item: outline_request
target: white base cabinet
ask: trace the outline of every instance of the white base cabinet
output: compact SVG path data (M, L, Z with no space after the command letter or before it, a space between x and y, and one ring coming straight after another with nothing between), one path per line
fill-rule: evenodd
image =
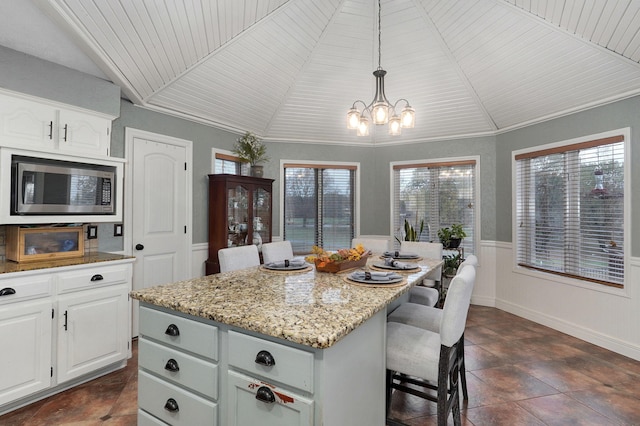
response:
M75 384L123 367L129 354L130 334L130 303L128 297L131 285L133 258L122 261L106 262L6 274L0 274L0 341L2 345L0 352L0 364L5 370L0 376L0 414L14 409L63 390Z

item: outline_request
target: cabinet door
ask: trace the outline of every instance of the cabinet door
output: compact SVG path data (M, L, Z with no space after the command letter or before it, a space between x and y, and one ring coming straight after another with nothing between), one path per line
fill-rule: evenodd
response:
M84 113L74 111L60 110L59 117L58 150L74 154L87 154L103 156L109 156L111 121L104 118Z
M262 244L271 242L271 203L271 193L261 187L256 187L253 193L253 243L260 249Z
M276 426L296 426L313 424L313 401L264 382L230 370L228 376L228 425L238 426L247 425Z
M248 226L249 214L249 201L250 191L245 187L238 184L227 189L227 205L228 227L228 236L227 247L234 247L247 245Z
M2 345L0 352L0 365L4 368L0 377L0 405L4 404L47 388L51 385L52 304L50 299L40 301L19 303L3 306L0 312L0 341Z
M0 95L0 134L2 137L2 145L23 148L31 148L51 150L55 149L56 115L56 109L51 106L9 96Z
M58 384L127 358L128 325L128 315L127 286L123 285L84 291L60 296L58 303L58 368L57 372Z

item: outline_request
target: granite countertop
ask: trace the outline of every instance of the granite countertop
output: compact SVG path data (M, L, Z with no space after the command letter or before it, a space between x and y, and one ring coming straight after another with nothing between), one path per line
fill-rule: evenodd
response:
M132 259L136 257L117 254L98 252L93 253L82 256L65 259L60 259L31 262L19 262L8 261L0 262L0 274L6 273L32 271L43 269L86 264L109 261Z
M344 281L345 274L318 272L313 268L307 272L273 272L257 267L202 277L144 289L131 292L131 297L147 303L293 342L316 348L328 348L338 341L401 295L440 265L443 261L432 259L419 260L420 270L414 273L403 273L407 278L406 284L400 287L384 288L357 285ZM369 264L379 259L369 259Z

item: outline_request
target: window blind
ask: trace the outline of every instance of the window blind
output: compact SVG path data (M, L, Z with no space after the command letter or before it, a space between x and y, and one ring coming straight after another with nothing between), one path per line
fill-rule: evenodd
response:
M243 163L239 158L235 156L222 153L216 153L215 158L214 169L216 174L224 174L245 175L249 174L249 163Z
M622 135L609 138L527 153L516 156L517 262L521 266L613 286L621 287L624 282L624 144Z
M284 164L284 239L290 241L295 254L310 254L313 244L328 250L350 247L355 227L355 166L347 166L294 164Z
M393 165L394 205L393 225L395 237L400 240L404 240L404 227L405 219L419 234L421 224L425 224L418 240L423 241L439 241L437 234L438 229L450 226L454 223L462 224L466 234L462 244L466 254L474 252L475 230L475 192L476 164L474 160L425 163L401 164ZM396 247L400 247L397 240Z

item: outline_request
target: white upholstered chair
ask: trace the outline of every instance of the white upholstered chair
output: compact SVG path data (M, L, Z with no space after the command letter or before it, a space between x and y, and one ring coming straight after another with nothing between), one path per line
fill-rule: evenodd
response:
M226 272L260 265L260 260L257 246L252 244L244 246L225 248L218 250L218 258L220 266L220 272Z
M401 305L386 317L388 322L396 322L410 325L434 332L439 332L442 324L443 310L427 305L417 303L409 301L411 303L405 303ZM464 400L468 399L468 395L466 383L466 369L464 357L464 332L459 340L458 353L460 376ZM458 267L457 275L461 274L464 269L469 268L474 270L472 289L475 284L475 271L478 263L476 255L469 255L465 261ZM454 279L449 286L449 288L456 283Z
M365 248L369 250L374 254L378 255L383 253L389 250L389 239L375 238L369 238L360 237L352 239L351 247L355 247L359 244L362 244Z
M266 264L286 260L291 260L294 256L291 243L290 241L278 241L280 242L263 243L262 248L263 262Z
M441 312L439 331L433 331L400 322L387 322L386 362L387 368L387 418L389 414L394 389L437 402L438 425L446 425L451 411L455 425L461 425L459 398L459 347L463 342L463 336L475 278L475 268L465 267L460 274L453 278L444 306ZM414 386L407 386L407 383L436 390L435 396ZM389 418L387 424L399 424Z
M438 303L441 289L440 288L442 270L440 266L430 275L436 279L427 279L423 280L423 286L417 286L412 288L409 293L409 301L413 303L417 303L429 306L434 306ZM415 253L422 257L437 259L442 259L442 253L443 247L441 243L416 242L406 241L402 241L400 249L401 252Z

